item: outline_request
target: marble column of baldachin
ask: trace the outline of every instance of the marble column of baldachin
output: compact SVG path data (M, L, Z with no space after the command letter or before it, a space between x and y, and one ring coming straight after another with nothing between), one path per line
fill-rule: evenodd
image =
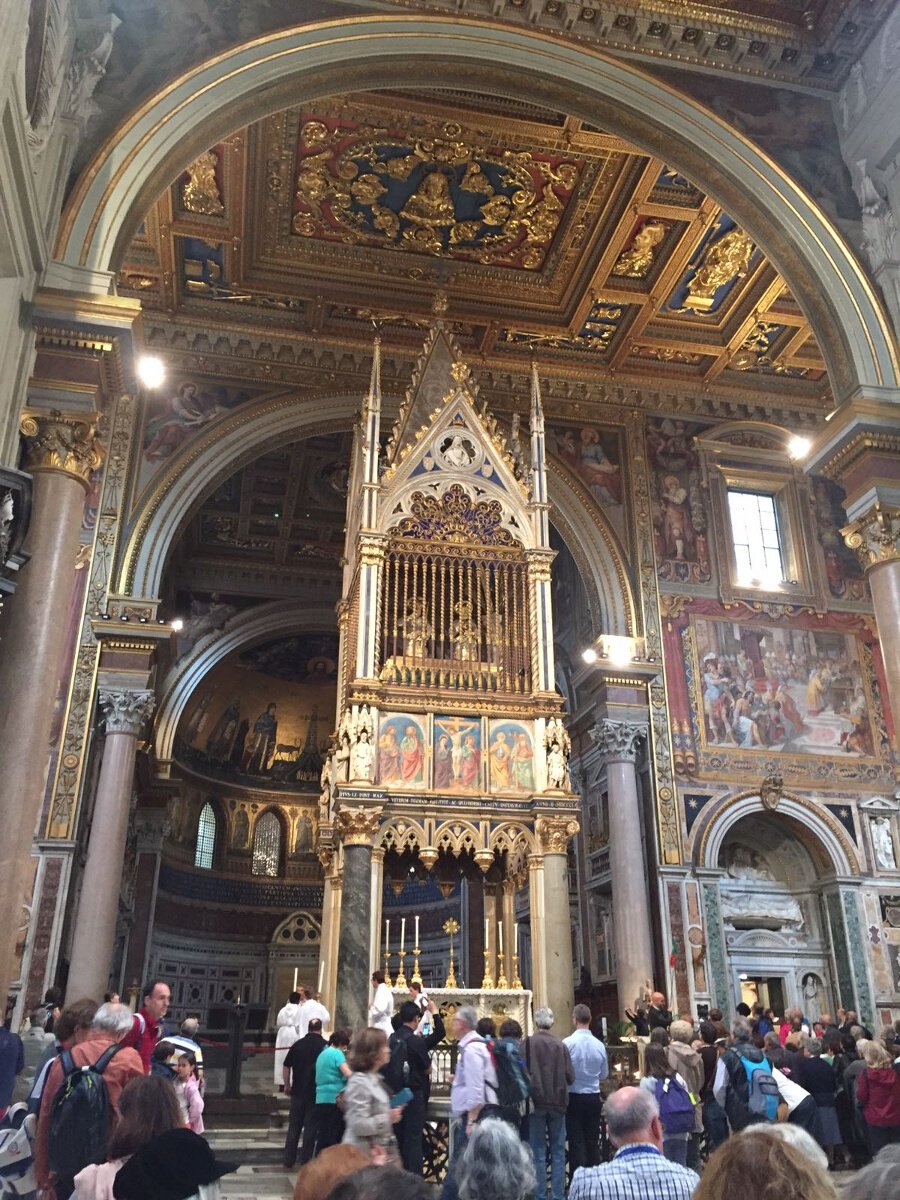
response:
M33 475L33 509L25 549L30 555L15 597L7 606L0 666L0 781L0 914L0 997L6 997L12 977L16 941L24 921L23 902L31 844L40 816L46 778L48 752L57 686L65 670L64 657L80 530L89 475L102 458L92 421L52 411L25 413L20 427L24 440L23 468Z
M92 816L87 855L73 937L67 993L70 997L92 997L99 1000L108 988L115 941L122 868L128 834L128 824L138 737L152 714L155 702L153 692L148 690L107 690L99 689L99 704L105 719L106 735Z
M367 1025L371 971L370 959L372 908L371 882L373 841L381 820L381 809L345 808L339 812L336 823L343 841L343 871L337 963L335 1007L335 1028L358 1029Z
M574 989L570 901L569 897L567 847L570 839L578 833L579 823L573 816L540 816L534 824L539 853L529 859L532 932L532 964L536 1007L550 1007L555 1017L554 1031L562 1038L571 1032Z
M647 736L647 726L603 718L592 727L591 735L606 763L609 818L609 841L612 894L613 937L620 1013L633 1004L652 975L652 949L647 884L636 771L636 761L641 744Z

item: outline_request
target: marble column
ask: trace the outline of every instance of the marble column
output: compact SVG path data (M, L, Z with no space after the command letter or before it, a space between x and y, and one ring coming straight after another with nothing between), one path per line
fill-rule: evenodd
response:
M100 1000L108 988L115 941L122 868L128 835L128 825L138 736L152 713L155 701L153 692L148 690L107 690L100 687L99 704L105 718L106 736L93 809L87 855L73 936L67 994L70 998L86 996Z
M381 808L347 808L338 812L336 824L343 840L343 873L337 963L335 1009L335 1028L346 1027L357 1029L367 1024L371 972L372 874L372 844L380 822Z
M467 940L468 956L465 977L470 986L479 987L484 976L485 966L484 950L486 949L484 935L485 901L484 883L482 878L466 879L464 884L468 899L468 919Z
M647 726L640 724L603 719L592 727L591 735L606 763L609 810L609 839L613 910L613 933L620 1014L635 1001L647 979L652 979L652 951L647 882L636 771L636 760L641 742L647 737Z
M877 503L843 531L846 543L856 554L866 571L871 592L886 678L889 702L895 730L895 744L900 745L900 507Z
M75 580L75 564L88 475L102 461L93 423L55 412L25 414L21 427L25 441L24 468L33 474L33 508L25 549L31 556L22 574L14 602L8 605L0 661L0 812L0 913L0 996L6 997L11 978L31 844L40 815L57 683L65 668L67 616Z
M551 1007L555 1017L554 1032L563 1038L571 1032L574 995L572 944L572 928L569 898L567 849L569 841L579 831L579 822L572 816L539 816L535 823L535 834L540 853L529 858L532 932L532 966L534 979L535 1007Z

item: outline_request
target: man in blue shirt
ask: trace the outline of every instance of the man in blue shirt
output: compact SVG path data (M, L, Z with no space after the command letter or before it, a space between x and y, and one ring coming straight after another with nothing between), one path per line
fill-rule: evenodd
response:
M636 1196L644 1200L689 1200L699 1182L699 1177L694 1171L666 1159L662 1153L663 1133L656 1099L648 1092L631 1086L616 1090L607 1100L605 1112L610 1139L618 1149L613 1161L595 1167L581 1168L575 1172L567 1200L633 1200Z
M608 1059L604 1044L590 1032L591 1012L587 1005L577 1004L573 1011L575 1031L563 1041L568 1049L575 1073L575 1080L569 1087L568 1105L566 1115L566 1129L568 1141L570 1178L579 1167L592 1167L600 1162L599 1138L602 1106L599 1083L608 1077Z

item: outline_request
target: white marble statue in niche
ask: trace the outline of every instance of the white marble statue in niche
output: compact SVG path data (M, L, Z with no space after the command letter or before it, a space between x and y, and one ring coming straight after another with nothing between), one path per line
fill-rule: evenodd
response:
M891 833L890 821L884 816L879 816L871 819L870 826L874 851L877 864L880 868L887 870L896 870L897 866L895 850Z
M803 911L799 903L774 876L760 855L744 846L736 845L730 852L725 878L720 886L722 916L725 921L737 928L801 929L805 922Z

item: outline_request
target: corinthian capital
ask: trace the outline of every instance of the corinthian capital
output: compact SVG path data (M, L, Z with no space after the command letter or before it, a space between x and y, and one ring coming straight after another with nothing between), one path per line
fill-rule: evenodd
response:
M881 563L900 559L900 508L876 502L866 513L841 531L847 546L854 552L865 570Z
M62 413L56 410L41 412L29 410L21 417L20 430L25 440L24 465L29 472L54 470L69 474L86 484L90 472L99 466L103 457L93 421L86 421L75 415Z
M602 756L608 762L624 762L635 763L638 754L640 743L647 737L647 725L603 719L594 724L590 732L592 740L599 748Z
M380 826L383 809L379 807L350 807L342 808L337 815L335 822L344 845L371 845Z
M104 715L107 733L125 733L137 736L152 715L155 705L155 696L151 690L116 690L100 689L98 698L100 707Z
M579 832L579 822L573 817L538 817L535 823L535 833L541 853L546 854L566 854L569 840Z

